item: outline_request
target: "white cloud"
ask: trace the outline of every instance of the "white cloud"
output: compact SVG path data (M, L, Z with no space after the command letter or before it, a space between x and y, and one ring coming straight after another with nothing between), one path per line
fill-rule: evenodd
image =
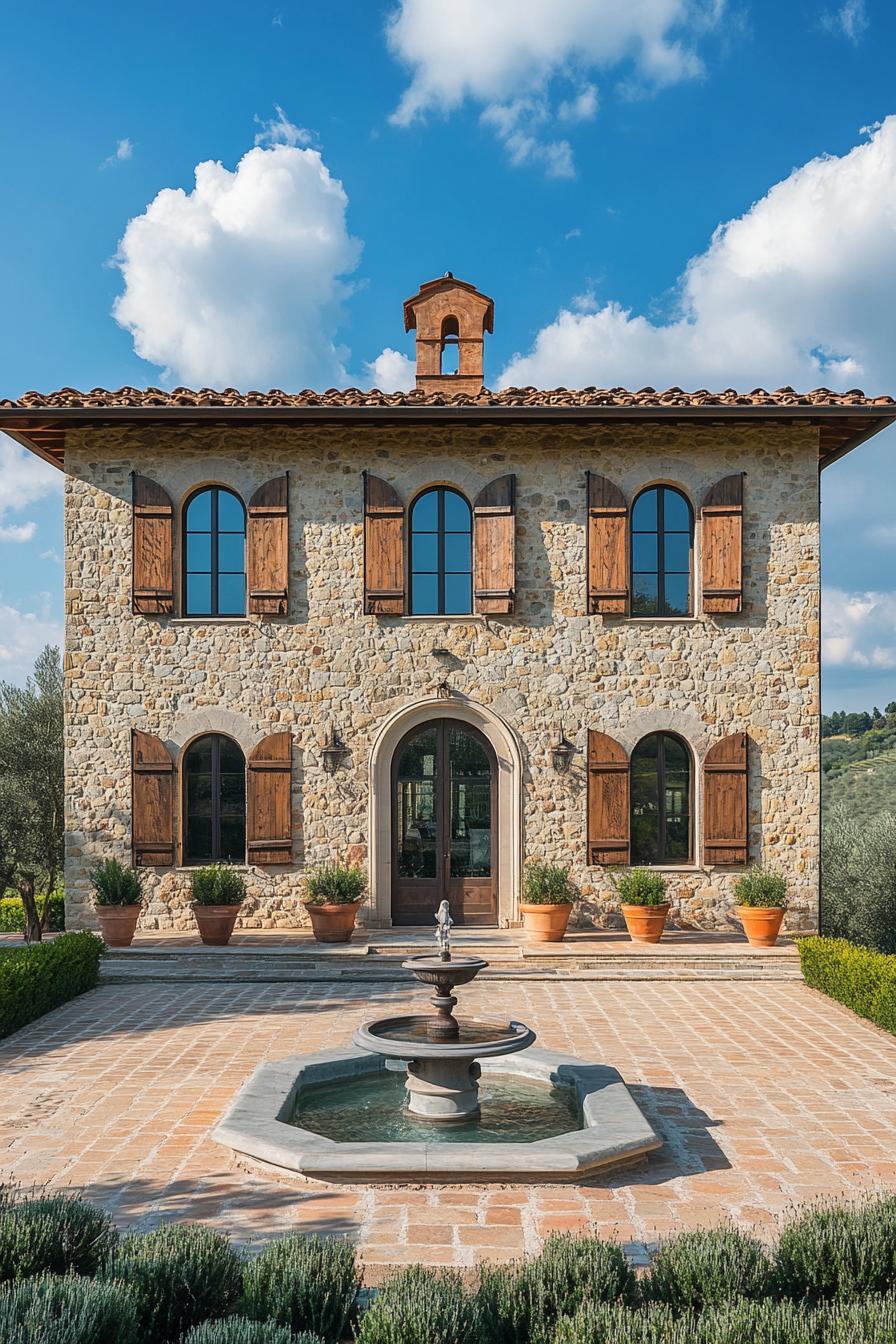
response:
M5 435L0 432L0 542L27 542L35 535L36 525L33 521L14 523L7 521L9 514L19 511L51 494L61 493L64 481L63 473L35 456Z
M516 167L531 164L542 164L547 176L554 178L570 178L575 176L572 147L566 139L544 141L540 137L541 129L550 117L544 100L518 99L506 104L492 104L483 111L480 121L493 129L504 146L512 165Z
M867 669L889 670L896 669L896 592L867 592L849 593L835 588L825 588L822 598L822 656L826 667L849 666Z
M866 9L865 0L847 0L839 9L823 14L822 25L827 31L846 38L856 46L867 29L869 22Z
M387 347L375 359L364 363L365 380L368 386L385 392L406 391L414 388L416 380L415 362L400 352Z
M281 106L275 104L275 117L265 121L256 115L254 120L262 129L256 134L254 142L256 146L270 146L276 144L283 144L291 146L308 145L313 141L313 135L306 129L298 126L290 121Z
M515 356L499 377L499 385L582 386L599 385L740 387L825 384L842 389L862 384L871 392L891 389L896 378L892 316L896 302L896 115L868 130L870 138L841 157L823 156L810 161L774 187L743 216L718 227L706 251L691 260L679 282L675 308L667 321L653 321L611 300L590 311L572 304L536 334L529 354Z
M316 150L283 144L249 150L233 172L213 160L197 165L194 190L164 189L126 229L115 260L126 285L113 310L117 321L132 334L137 354L164 369L164 379L190 383L258 387L326 386L345 381L344 352L333 341L347 287L341 279L357 266L361 244L349 235L346 224L347 196Z
M26 542L31 540L35 533L37 524L33 521L28 521L19 525L0 525L0 542Z
M566 123L591 119L596 114L598 97L596 85L582 82L587 71L623 66L640 83L657 88L702 74L703 66L695 46L696 39L720 21L726 0L567 0L451 0L401 0L387 23L387 40L392 53L411 70L411 80L391 120L404 127L433 110L448 114L469 99L484 108L484 121L499 133L514 163L540 162L554 176L572 175L572 150L561 141L541 141L531 122L516 135L501 134L502 109L538 101L545 107L544 121L553 116ZM556 96L560 100L555 113L551 110Z
M44 605L39 613L25 611L6 603L0 597L0 680L22 684L32 672L35 659L46 644L52 644L61 647L63 642L63 628L61 622L50 617L48 610L48 597L44 594Z
M104 159L100 166L102 168L107 168L132 159L134 147L133 142L127 137L121 139L117 142L115 151Z

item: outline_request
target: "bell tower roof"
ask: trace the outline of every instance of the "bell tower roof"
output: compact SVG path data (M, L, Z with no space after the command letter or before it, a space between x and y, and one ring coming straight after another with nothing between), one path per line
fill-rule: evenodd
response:
M422 284L418 292L404 303L405 331L416 330L416 386L427 391L477 395L483 389L484 351L484 333L493 331L494 301L478 291L472 284L456 279L450 271L442 276ZM456 371L447 371L446 351L456 350Z

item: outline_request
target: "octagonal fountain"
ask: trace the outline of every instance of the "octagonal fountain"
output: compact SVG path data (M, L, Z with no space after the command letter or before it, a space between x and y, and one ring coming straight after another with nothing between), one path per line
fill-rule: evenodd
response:
M531 1182L569 1180L640 1161L661 1143L614 1069L534 1047L535 1033L522 1022L455 1017L455 988L469 983L489 964L479 957L452 957L449 903L443 902L438 914L438 955L409 958L402 966L435 991L430 1000L436 1012L387 1017L364 1024L353 1033L352 1046L260 1065L217 1125L213 1137L232 1150L240 1164L285 1178L365 1183L504 1181Z

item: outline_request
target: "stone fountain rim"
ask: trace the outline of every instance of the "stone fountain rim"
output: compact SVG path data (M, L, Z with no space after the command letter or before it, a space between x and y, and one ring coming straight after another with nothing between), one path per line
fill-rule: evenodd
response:
M376 1027L383 1029L411 1023L430 1022L433 1014L420 1013L398 1015L362 1024L353 1032L352 1041L355 1046L385 1057L404 1060L421 1060L442 1058L454 1061L481 1059L513 1053L531 1047L537 1037L535 1031L523 1023L512 1020L506 1023L482 1018L469 1019L461 1017L460 1021L492 1026L505 1026L508 1034L505 1039L482 1044L468 1043L463 1044L449 1040L426 1040L412 1043L386 1039L375 1032Z
M354 1046L307 1055L296 1055L258 1066L212 1131L212 1137L242 1160L280 1179L356 1184L464 1183L493 1181L530 1184L569 1181L638 1161L662 1144L615 1068L535 1047L507 1058L482 1061L483 1074L510 1074L576 1089L585 1127L535 1142L487 1144L473 1142L456 1144L336 1141L289 1124L281 1117L292 1114L300 1086L373 1075L387 1068L384 1058Z

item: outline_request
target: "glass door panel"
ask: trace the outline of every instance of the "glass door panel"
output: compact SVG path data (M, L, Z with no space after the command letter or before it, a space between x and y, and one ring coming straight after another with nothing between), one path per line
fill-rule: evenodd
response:
M492 793L490 761L481 743L475 738L459 729L449 729L450 792L450 872L452 878L490 878L492 869L491 838L492 831L491 800Z
M438 876L437 735L433 728L419 734L406 744L398 764L396 800L398 845L397 872L400 877L414 879L434 879Z

